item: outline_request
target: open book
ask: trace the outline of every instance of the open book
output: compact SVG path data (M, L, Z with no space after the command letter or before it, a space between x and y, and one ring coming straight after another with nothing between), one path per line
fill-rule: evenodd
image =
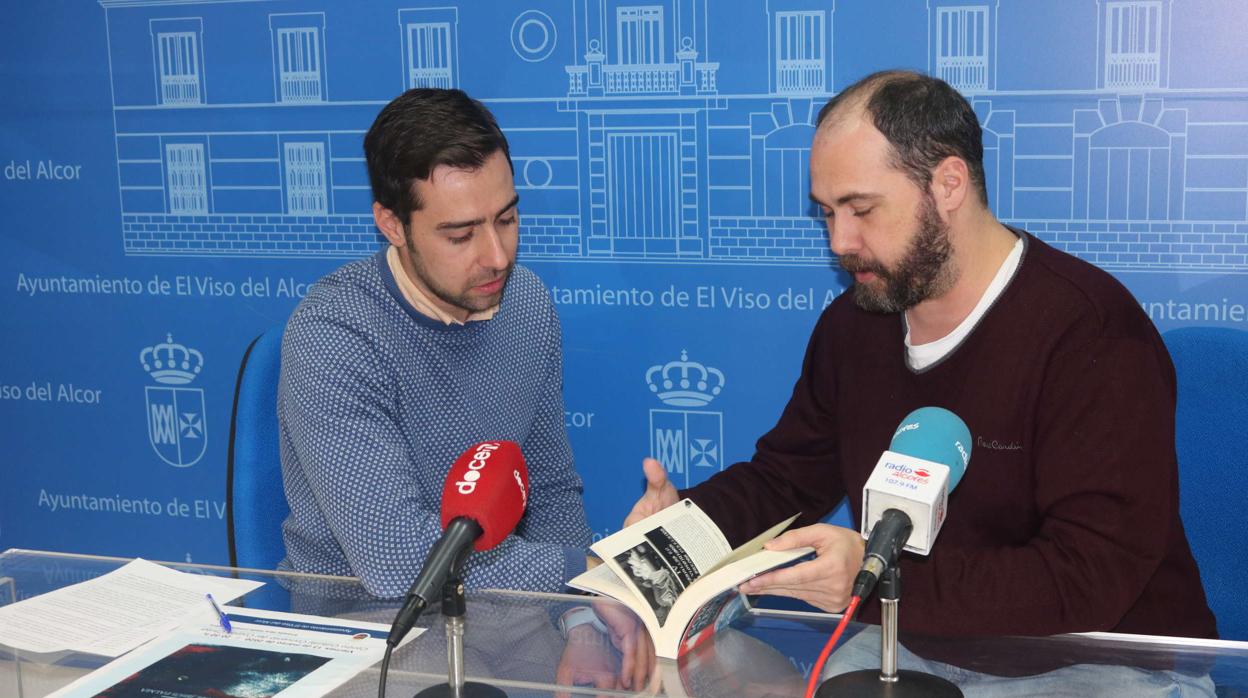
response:
M737 586L750 578L814 552L808 547L782 551L768 551L762 547L796 520L796 514L734 550L711 519L688 498L593 544L591 548L604 562L568 582L569 586L616 599L634 611L644 621L660 657L675 658L693 648L749 608L745 597L737 591Z

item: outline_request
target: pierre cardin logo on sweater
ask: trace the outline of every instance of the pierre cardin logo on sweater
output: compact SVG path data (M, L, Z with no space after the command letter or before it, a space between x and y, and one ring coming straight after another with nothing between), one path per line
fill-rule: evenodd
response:
M981 436L976 436L976 442L978 447L999 451L1017 451L1022 450L1022 445L1016 441L1006 441L994 439L986 439Z

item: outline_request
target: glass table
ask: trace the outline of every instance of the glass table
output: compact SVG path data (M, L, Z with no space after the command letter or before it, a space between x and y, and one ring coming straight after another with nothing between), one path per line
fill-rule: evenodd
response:
M801 696L812 664L839 620L838 615L755 608L678 661L657 660L644 685L625 688L617 683L620 657L610 643L596 634L598 647L566 642L554 622L563 611L588 603L584 596L506 591L469 591L465 624L465 664L468 680L493 684L510 696L641 695L688 696ZM1077 665L1082 672L1049 673L1052 695L1087 695L1087 678L1163 667L1195 676L1219 696L1248 695L1248 643L1102 633L1073 634L1039 638L1008 637L971 639L917 638L902 633L901 642L923 655L925 647L938 647L941 659L995 674L1033 673ZM390 623L399 603L370 597L356 579L178 563L160 563L184 572L252 579L266 584L231 603L235 606ZM127 559L12 549L0 554L0 606L105 574L127 563ZM77 653L35 654L0 645L0 698L34 698L44 696L107 662L108 658ZM387 696L405 697L447 681L446 637L441 616L434 607L423 614L417 626L430 629L397 651L390 667ZM333 696L377 696L378 668L373 666L333 692ZM994 679L990 687L1000 695L1031 693L1032 677ZM879 632L876 627L851 622L845 636L865 633L860 640ZM968 681L963 687L968 696L983 694L987 684ZM595 679L609 680L613 688L594 688Z

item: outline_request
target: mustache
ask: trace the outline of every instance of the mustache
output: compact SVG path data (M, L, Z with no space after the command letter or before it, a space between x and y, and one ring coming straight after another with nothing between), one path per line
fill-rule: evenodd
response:
M839 257L838 261L841 268L850 273L868 272L873 273L883 279L891 278L888 270L881 263L874 261L866 261L857 255L851 254L847 254Z

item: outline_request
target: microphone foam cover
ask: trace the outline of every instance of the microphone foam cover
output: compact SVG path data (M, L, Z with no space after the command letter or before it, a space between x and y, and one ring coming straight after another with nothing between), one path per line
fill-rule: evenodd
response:
M495 547L515 529L526 508L530 477L519 445L511 441L500 440L482 442L469 447L452 465L445 482L442 500L441 524L444 530L456 517L464 517L474 520L482 529L483 533L475 542L474 549L480 552Z
M939 407L929 406L914 410L903 419L896 432L889 447L890 451L946 465L950 468L949 491L953 490L961 479L970 460L972 445L970 432L963 420L949 410Z

